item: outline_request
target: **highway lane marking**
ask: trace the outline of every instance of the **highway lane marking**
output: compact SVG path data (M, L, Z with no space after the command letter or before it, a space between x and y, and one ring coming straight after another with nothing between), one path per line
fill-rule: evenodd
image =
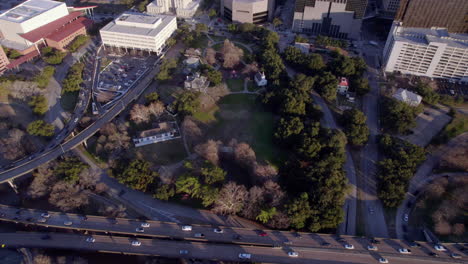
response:
M181 222L174 217L173 218L174 214L169 213L165 211L159 209L155 209L155 208L148 205L140 201L139 203L143 206L147 207L148 208L152 211L154 211L159 214L167 218L173 222L178 223L180 224Z

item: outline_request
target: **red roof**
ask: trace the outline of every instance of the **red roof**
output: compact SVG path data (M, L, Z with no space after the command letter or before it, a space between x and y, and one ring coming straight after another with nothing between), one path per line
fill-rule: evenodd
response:
M43 38L51 34L55 31L58 30L66 24L80 16L82 13L78 11L77 12L73 12L65 16L45 25L38 28L29 32L22 34L21 36L29 41L34 43Z
M16 67L25 62L28 61L33 58L37 56L39 56L39 52L36 50L33 51L22 56L15 60L10 61L10 64L6 65L7 69L11 69Z
M343 76L340 80L339 86L348 86L348 80L344 77Z
M84 27L88 27L93 23L90 19L83 17L81 17L76 20L62 27L56 31L45 37L48 39L59 42L72 34L77 31Z

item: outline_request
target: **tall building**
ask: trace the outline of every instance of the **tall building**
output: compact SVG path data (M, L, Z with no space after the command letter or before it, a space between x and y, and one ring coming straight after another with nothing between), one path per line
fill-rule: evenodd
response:
M465 82L468 82L468 34L454 33L450 33L444 28L417 28L403 27L401 22L395 22L398 24L393 26L387 41L384 51L384 68L386 72L400 72L405 74L409 74L434 78L443 78Z
M147 12L150 14L164 14L171 13L176 14L177 17L188 18L192 17L195 13L199 6L200 2L199 0L191 1L193 0L156 0L147 5Z
M395 17L395 21L402 22L404 27L417 27L421 28L442 27L447 28L450 33L468 33L468 0L400 0L400 7Z
M176 17L167 15L152 15L137 13L125 12L105 26L100 31L100 33L103 44L107 46L128 49L135 49L148 51L157 53L158 54L161 52L165 45L166 40L170 37L177 28Z
M294 13L293 26L293 31L298 32L309 33L317 35L324 35L336 38L347 38L356 39L359 37L362 21L367 5L368 0L296 0Z
M395 15L399 8L400 2L400 0L382 0L383 7L383 11L384 11L386 15L392 16L396 16Z
M275 4L275 0L221 0L220 10L221 16L225 18L226 20L241 23L252 23L257 24L264 23L273 19Z

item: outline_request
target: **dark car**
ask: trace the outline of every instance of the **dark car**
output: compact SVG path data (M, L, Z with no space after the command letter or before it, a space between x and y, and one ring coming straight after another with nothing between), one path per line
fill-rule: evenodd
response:
M241 236L239 235L233 235L233 239L238 240L242 239L241 238Z
M375 239L370 239L370 242L373 244L380 244L380 241Z
M438 254L434 252L430 252L429 255L433 257L438 257L439 255Z
M47 240L51 239L51 236L47 234L42 236L41 237L42 240Z
M298 233L294 233L294 237L298 238L302 238L302 235Z
M327 242L323 242L322 244L321 242L321 245L326 247L331 245L331 244Z
M339 242L346 242L346 240L344 238L340 237L338 237L337 240Z
M416 248L420 248L421 246L419 243L412 241L408 243L410 247Z

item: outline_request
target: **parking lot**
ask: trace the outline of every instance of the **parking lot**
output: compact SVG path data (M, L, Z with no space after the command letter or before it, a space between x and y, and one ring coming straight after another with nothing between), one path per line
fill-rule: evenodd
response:
M468 85L464 84L459 84L452 81L447 80L443 79L438 79L436 80L435 80L437 87L437 92L441 94L447 95L468 97Z
M105 105L103 106L111 105L115 98L119 98L123 95L137 83L140 78L144 76L147 71L151 68L157 58L156 56L144 56L140 54L131 55L127 54L122 55L111 53L101 57L101 70L99 74L97 85L95 91L97 102Z

